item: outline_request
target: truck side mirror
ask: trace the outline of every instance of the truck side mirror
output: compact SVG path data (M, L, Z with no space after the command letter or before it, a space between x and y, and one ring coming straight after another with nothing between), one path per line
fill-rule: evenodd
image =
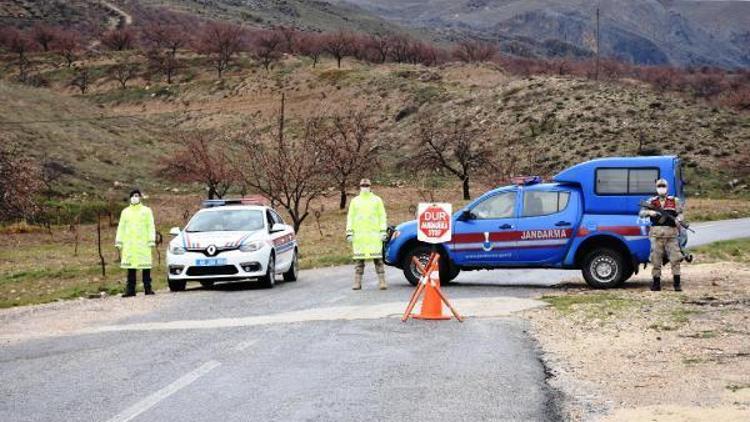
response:
M172 227L169 232L170 235L172 236L176 236L180 235L181 232L179 227Z
M458 219L460 221L468 221L472 219L474 217L470 210L463 210L459 216Z

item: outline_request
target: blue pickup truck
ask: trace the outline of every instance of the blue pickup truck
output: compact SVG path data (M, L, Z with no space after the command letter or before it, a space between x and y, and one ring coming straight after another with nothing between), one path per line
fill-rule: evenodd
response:
M541 268L580 269L587 283L594 288L610 288L619 286L637 272L640 264L648 262L650 246L648 237L649 221L638 217L641 201L655 194L655 181L662 177L669 182L670 194L684 200L681 160L675 156L598 158L573 166L554 176L550 183L542 183L538 178L527 178L517 184L493 189L454 213L452 240L439 246L441 255L440 272L442 282L450 282L462 271L504 268ZM385 246L385 261L389 265L401 268L410 283L417 284L419 275L412 258L426 262L431 247L417 240L416 221L409 221L397 226Z

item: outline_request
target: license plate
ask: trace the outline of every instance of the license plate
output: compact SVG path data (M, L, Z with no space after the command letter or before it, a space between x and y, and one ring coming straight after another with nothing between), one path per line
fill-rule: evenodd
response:
M195 261L195 265L198 266L215 266L226 265L226 259L221 258L223 259L198 259Z

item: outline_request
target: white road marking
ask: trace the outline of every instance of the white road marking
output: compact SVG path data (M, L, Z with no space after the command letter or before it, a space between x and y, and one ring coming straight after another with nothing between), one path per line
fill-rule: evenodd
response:
M212 329L306 322L346 320L368 320L402 316L406 306L406 302L389 302L381 304L362 306L346 306L315 308L274 314L245 317L196 320L183 320L115 325L86 328L68 333L74 335L106 333L110 332ZM457 299L452 302L462 315L470 317L480 317L487 318L508 316L515 312L547 305L546 303L532 299L509 297L492 297L488 298L469 298Z
M337 302L346 298L346 296L339 296L335 297L326 301L326 303L333 303Z
M257 339L253 339L243 342L239 343L234 349L235 351L240 352L245 350L254 345L258 340Z
M215 368L221 365L220 362L212 360L204 364L165 387L142 400L107 421L109 422L126 422L135 418L181 389L186 387Z

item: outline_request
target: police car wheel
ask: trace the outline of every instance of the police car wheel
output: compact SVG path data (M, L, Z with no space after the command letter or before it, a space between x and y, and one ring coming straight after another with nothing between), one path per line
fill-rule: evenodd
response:
M266 288L273 288L275 284L276 267L275 266L275 259L273 255L271 255L267 266L267 270L265 275L259 278L259 281L262 286Z
M431 251L430 246L417 246L408 252L404 257L402 261L402 268L405 276L411 285L417 285L421 276L412 258L416 257L423 266L427 265ZM441 259L439 271L440 271L440 280L442 284L448 284L459 275L460 269L452 265L445 259Z
M620 253L614 250L606 248L599 248L588 253L584 259L582 271L585 280L589 286L596 289L611 288L621 285L625 278L626 269L624 260Z
M299 266L297 251L295 250L292 260L292 263L288 271L283 274L283 278L285 282L296 282L298 278L298 274Z
M207 289L211 288L214 286L214 282L212 281L201 281L200 283L202 287L206 288Z
M170 290L170 291L174 292L183 291L186 289L186 281L182 280L174 280L168 279L168 286Z

